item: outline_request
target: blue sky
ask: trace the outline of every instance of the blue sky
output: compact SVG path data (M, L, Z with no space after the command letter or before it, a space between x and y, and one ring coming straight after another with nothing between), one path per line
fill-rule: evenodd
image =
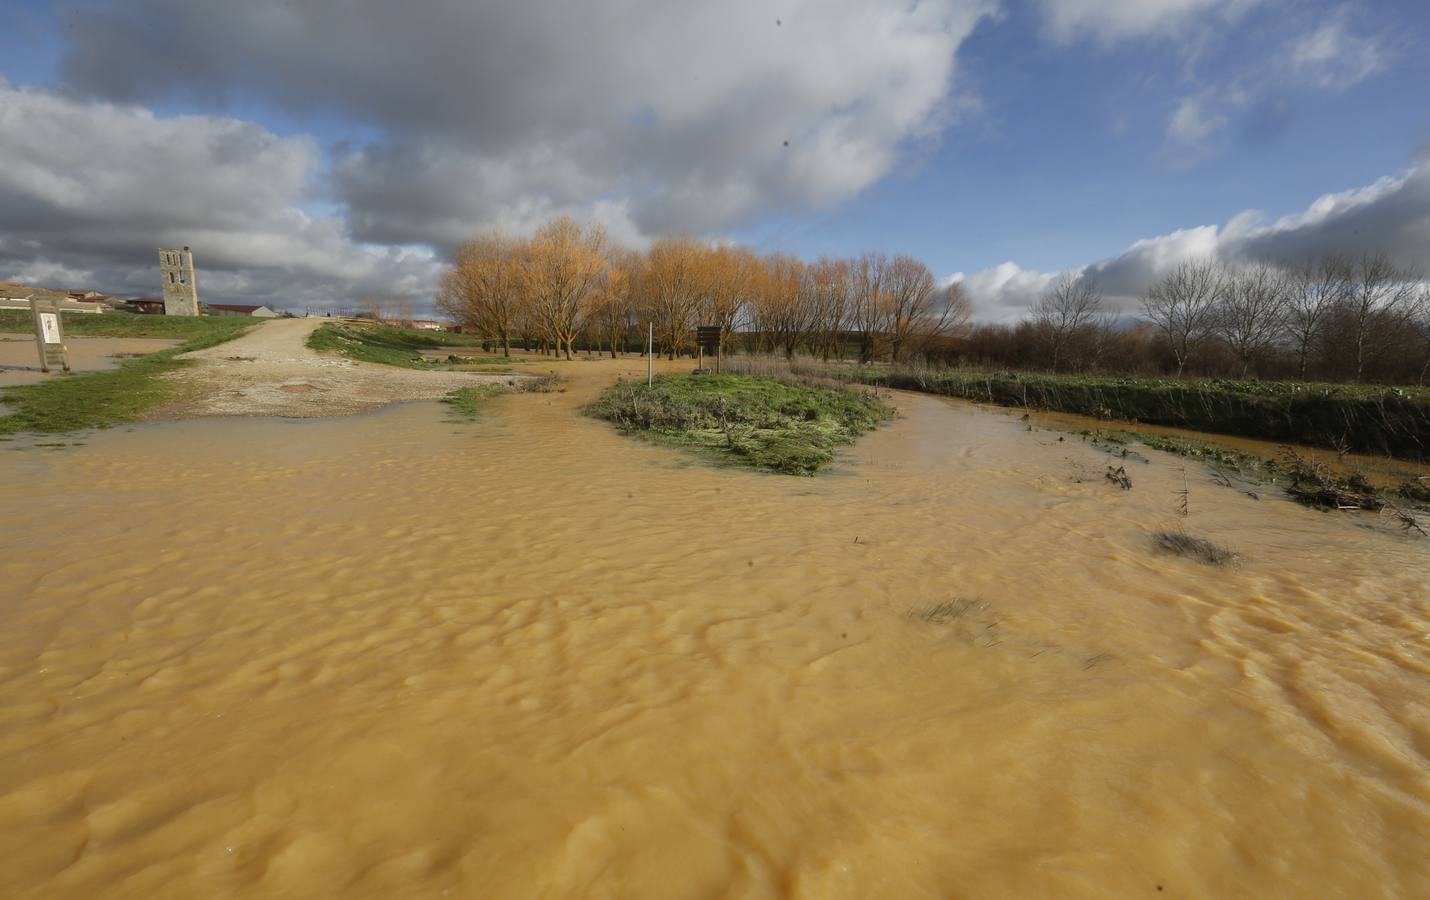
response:
M1009 259L1042 270L1070 268L1120 250L1135 240L1194 225L1219 224L1250 208L1276 216L1301 210L1322 194L1361 186L1409 166L1417 152L1430 143L1430 3L1403 2L1353 5L1321 4L1321 12L1342 7L1348 20L1386 44L1387 68L1341 90L1289 79L1266 87L1248 109L1237 111L1204 152L1188 158L1168 136L1169 123L1182 98L1259 66L1284 37L1253 25L1273 14L1251 15L1246 27L1228 29L1195 63L1189 63L1173 39L1132 40L1105 47L1086 39L1064 45L1041 36L1035 9L1021 3L1000 19L984 21L959 50L959 65L981 105L953 126L929 158L887 178L836 210L741 231L740 236L808 254L857 252L870 247L909 251L942 271L973 270Z
M115 292L142 293L153 266L139 256L158 242L193 243L211 293L290 305L334 305L362 292L404 293L423 303L452 244L485 227L526 231L553 214L571 214L605 223L615 237L637 246L665 233L693 233L811 257L881 250L917 255L941 277L962 279L983 318L1015 318L1057 271L1107 271L1127 293L1178 254L1240 254L1269 243L1309 248L1349 211L1366 219L1365 236L1411 256L1430 230L1420 159L1430 146L1430 3L1314 0L968 0L689 5L630 0L600 8L551 0L521 6L440 0L397 8L380 0L228 3L151 0L12 1L0 12L0 31L12 36L0 66L0 202L1 277L93 282ZM193 206L178 212L152 199L156 186L183 175ZM71 139L95 151L55 153L55 140ZM80 201L55 186L87 185ZM1318 197L1361 191L1313 208Z

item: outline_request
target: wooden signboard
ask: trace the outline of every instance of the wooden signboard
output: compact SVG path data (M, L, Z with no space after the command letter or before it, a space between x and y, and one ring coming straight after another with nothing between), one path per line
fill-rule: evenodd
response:
M721 355L721 326L697 326L696 332L697 344L700 350L702 365L704 352L709 352L716 355L717 362L716 371L720 369Z
M30 302L34 329L40 360L41 371L48 373L55 367L60 367L65 373L70 371L63 336L62 316L58 302L54 300L42 300L31 297Z

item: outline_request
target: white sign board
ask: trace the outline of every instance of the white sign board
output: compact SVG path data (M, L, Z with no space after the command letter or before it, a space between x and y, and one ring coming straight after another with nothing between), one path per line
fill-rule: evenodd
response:
M44 343L49 344L62 344L59 321L59 317L57 313L41 312L40 319Z

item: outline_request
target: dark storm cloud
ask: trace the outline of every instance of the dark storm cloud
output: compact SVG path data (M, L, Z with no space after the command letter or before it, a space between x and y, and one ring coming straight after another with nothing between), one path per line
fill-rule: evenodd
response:
M62 65L66 89L80 96L137 102L194 95L256 98L297 115L335 112L380 133L370 145L339 155L330 184L360 239L449 244L486 224L528 229L553 214L600 215L616 235L632 240L669 231L710 232L773 210L798 212L847 198L887 174L908 140L937 134L953 74L955 50L992 3L984 0L799 0L780 9L781 25L761 0L708 4L637 0L603 4L558 0L529 3L433 2L415 6L380 0L248 0L242 3L140 0L82 8ZM107 58L117 34L129 49L119 78Z

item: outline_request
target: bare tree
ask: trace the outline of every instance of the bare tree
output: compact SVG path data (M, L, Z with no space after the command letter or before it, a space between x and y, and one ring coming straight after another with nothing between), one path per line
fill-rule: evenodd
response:
M946 332L950 316L958 316L959 304L949 302L952 298L939 289L932 274L924 263L910 256L900 255L892 261L885 273L886 295L888 299L886 334L890 349L890 358L893 363L898 363L911 344ZM958 292L957 300L963 296Z
M1178 377L1183 374L1187 363L1210 334L1215 321L1217 302L1226 275L1219 263L1208 261L1182 263L1152 286L1142 297L1143 314L1167 340L1176 361Z
M597 344L604 338L612 358L616 358L618 343L624 353L624 345L635 306L635 285L639 277L641 258L639 254L620 248L613 248L608 253L608 266L596 284L587 320L591 333L596 336Z
M1288 287L1285 321L1285 328L1297 360L1298 378L1306 380L1310 353L1321 342L1334 311L1344 305L1350 294L1352 264L1343 257L1333 254L1305 262L1293 270Z
M597 226L582 227L569 217L563 217L543 226L531 240L526 258L525 275L532 311L541 328L550 338L558 354L564 350L567 359L571 359L574 341L581 330L597 287L609 264L605 256L606 240L604 230Z
M655 242L649 251L641 285L643 308L653 325L655 336L670 360L690 342L690 337L701 302L706 293L706 270L703 245L689 238L665 238Z
M526 299L523 260L524 247L517 241L493 232L464 242L458 247L453 267L443 274L437 305L465 327L500 345L504 356L510 357L511 340Z
M722 244L709 251L707 263L707 274L701 309L702 325L719 325L722 354L747 314L748 306L759 279L760 260L754 253L744 248Z
M809 330L811 351L827 361L833 355L841 355L839 342L851 313L852 285L851 264L846 260L823 257L805 271L809 281L812 305Z
M1393 335L1394 315L1412 300L1415 287L1414 279L1396 267L1386 254L1364 254L1354 268L1350 289L1341 307L1349 330L1348 339L1354 354L1354 381L1362 382L1367 365L1381 354Z
M1430 282L1422 282L1418 288L1409 319L1415 333L1419 338L1422 346L1423 360L1419 373L1417 383L1423 386L1430 371Z
M886 325L888 305L884 282L890 261L883 253L864 253L853 265L851 276L853 280L850 313L849 317L851 325L858 334L860 343L860 363L871 363L875 357L877 336Z
M1054 280L1033 308L1032 319L1050 344L1051 368L1056 372L1072 340L1086 327L1092 324L1102 309L1102 292L1093 280L1070 273L1064 273Z
M805 264L796 257L781 253L773 253L763 259L761 284L752 301L751 310L755 327L761 339L769 341L772 347L782 349L787 358L793 358L807 331L810 315L810 286L804 276Z
M1282 270L1262 263L1241 268L1225 278L1217 303L1214 327L1238 360L1240 377L1245 379L1253 362L1269 351L1280 334L1291 282Z

